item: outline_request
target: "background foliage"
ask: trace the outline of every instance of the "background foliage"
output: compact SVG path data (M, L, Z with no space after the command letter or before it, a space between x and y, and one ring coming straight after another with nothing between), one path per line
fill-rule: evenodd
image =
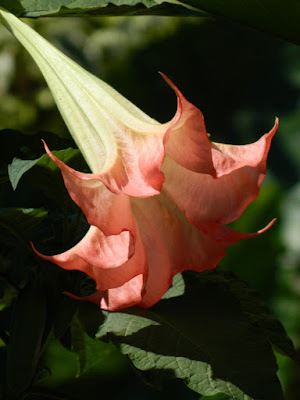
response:
M256 231L277 215L278 221L273 228L260 237L234 245L220 264L222 271L232 271L258 292L274 315L280 319L298 350L300 343L300 189L299 102L300 98L299 47L281 39L212 17L187 18L149 16L134 18L46 18L28 22L45 37L87 69L105 80L150 115L162 122L172 118L176 105L175 96L156 72L161 70L174 81L190 101L202 110L212 140L228 143L247 143L255 140L271 128L277 115L281 123L270 152L268 174L262 187L260 196L233 227L240 230ZM187 388L177 380L164 381L150 369L139 373L143 380L138 380L132 366L114 345L127 354L132 353L137 369L146 355L135 354L134 344L122 339L122 333L128 314L111 314L99 331L99 326L105 315L90 304L81 304L77 311L78 303L62 295L62 291L77 288L79 294L91 290L89 282L79 273L67 273L56 266L39 261L32 252L29 241L33 241L37 249L50 255L68 248L87 230L86 222L78 209L69 199L58 171L46 157L39 159L44 153L40 138L46 139L50 149L61 150L60 156L81 170L87 168L76 150L42 77L27 53L2 26L0 32L0 181L0 236L1 312L0 327L2 338L0 350L1 368L7 367L7 384L11 398L22 395L24 399L85 399L87 387L89 394L98 395L108 389L112 399L153 399L199 399L200 395ZM287 400L297 400L300 387L300 369L294 362L278 353L279 375ZM207 319L198 326L207 326L207 349L211 332L237 332L245 313L256 314L244 304L242 317L231 299L232 286L227 294L218 292L236 314L235 324L211 327ZM143 316L146 324L156 326L168 308L167 316L172 319L171 310L178 310L180 306L175 298L164 299L157 308ZM9 179L7 167L15 157L32 161L14 192ZM282 18L281 32L282 36L298 42L299 36L288 37L285 28L294 35L293 24ZM216 275L212 283L202 276L202 300L208 299L211 285L216 285ZM230 354L225 356L218 371L220 378L234 381L235 377L222 375L228 368ZM287 340L282 345L280 336L271 340L276 349L288 355ZM16 332L8 338L14 344L6 362L3 356L8 332ZM244 389L258 378L246 372ZM187 309L195 310L195 299L191 295ZM34 2L21 1L23 8L28 11ZM163 324L158 329L169 338L170 333ZM264 370L258 353L256 361L258 371ZM93 340L88 334L96 334L107 341ZM274 400L276 394L269 392L261 397ZM212 399L221 400L230 398L228 393ZM117 316L118 336L112 327ZM215 311L213 303L207 301L207 308ZM276 17L278 11L276 2L272 11ZM232 345L239 346L238 333ZM271 322L264 332L272 332L272 326ZM260 2L261 7L266 10L267 2ZM257 325L262 329L261 321L253 321ZM96 316L99 322L97 327L93 322ZM222 287L226 276L221 275ZM187 331L182 340L190 337ZM24 353L24 341L28 344Z

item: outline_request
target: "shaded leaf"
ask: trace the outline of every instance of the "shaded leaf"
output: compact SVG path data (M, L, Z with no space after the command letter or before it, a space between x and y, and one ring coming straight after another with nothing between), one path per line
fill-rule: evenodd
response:
M74 351L77 353L79 361L79 368L77 372L77 378L83 375L106 376L112 376L119 372L127 366L126 358L111 344L96 340L89 337L85 331L83 326L78 318L75 317L72 322L71 327L72 343Z
M71 137L67 138L60 138L56 133L40 131L33 135L29 135L13 129L0 130L0 170L6 165L12 162L13 157L24 159L34 159L42 156L45 152L41 139L43 139L51 149L60 149L68 147L72 147L74 143Z
M287 5L280 0L248 0L241 2L237 0L228 1L212 0L184 0L180 1L170 0L95 0L22 0L22 5L24 9L22 16L27 17L85 15L151 15L197 15L201 16L210 14L231 20L250 27L269 33L296 43L300 44L300 26L299 22L300 8L300 3L296 0L290 0Z
M18 295L18 291L17 290L14 286L10 285L7 283L0 277L0 311L1 311L5 308L10 306L12 302L16 297Z
M300 360L292 341L288 336L283 326L279 320L272 316L269 310L259 296L257 292L252 289L243 281L230 272L218 270L214 270L201 273L201 279L206 280L227 288L239 302L242 310L250 319L262 329L266 337L278 352L287 356L299 363Z
M46 292L39 287L30 282L19 295L14 307L13 314L11 320L9 343L7 347L6 364L6 384L7 398L18 398L18 395L24 391L30 384L35 372L40 355L43 341L46 318Z
M58 340L51 336L45 348L45 350L41 358L41 364L44 368L37 376L34 383L34 386L39 388L40 387L46 389L57 389L61 385L66 382L71 381L75 378L76 372L78 368L78 360L75 353L66 349Z
M57 307L55 308L54 319L54 325L53 329L55 338L61 337L66 331L69 327L72 320L77 309L77 304L74 300L63 294L59 302Z
M21 4L20 0L0 0L0 6L4 7L7 11L9 11L14 14L18 16L21 15L22 12L24 12L24 9Z
M0 273L5 286L10 286L23 287L28 279L28 274L36 265L36 257L30 245L30 240L32 240L39 229L39 225L47 214L46 210L36 209L22 209L14 208L8 209L0 208L0 240L1 244L0 251Z
M225 394L235 399L258 398L264 400L283 398L279 382L276 376L277 366L272 349L261 330L241 310L237 301L227 289L217 284L203 280L197 275L184 273L186 292L184 296L163 300L150 310L130 309L123 312L105 313L107 317L104 323L99 329L97 337L111 340L120 347L121 351L129 356L136 368L146 371L158 370L162 377L184 379L189 388L207 397L219 394Z
M233 0L229 1L223 0L183 0L180 4L185 4L210 13L214 15L224 17L239 23L277 36L291 41L300 45L300 27L299 22L300 8L300 4L298 0L291 0L286 3L279 0L247 0L242 2L238 0Z
M47 215L47 211L40 209L32 209L34 208L26 209L17 208L11 209L5 209L1 208L0 211L0 230L3 229L8 231L14 236L18 238L23 241L27 239L30 233L43 219Z

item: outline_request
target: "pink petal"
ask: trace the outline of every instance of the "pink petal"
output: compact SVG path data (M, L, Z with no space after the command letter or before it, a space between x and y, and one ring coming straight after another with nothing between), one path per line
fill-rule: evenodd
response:
M115 310L131 306L140 303L144 290L144 283L147 276L147 259L143 243L138 229L134 248L131 235L127 231L115 236L106 236L97 228L92 226L82 240L75 246L71 249L61 254L50 256L46 256L40 253L32 246L37 255L46 260L52 262L65 269L70 270L79 270L85 273L95 280L97 291L89 297L80 298L68 293L73 298L95 302L104 309L111 310Z
M278 129L279 121L276 117L274 127L269 132L260 138L257 142L246 145L229 145L211 142L212 150L213 163L217 173L217 177L220 177L240 168L247 166L257 169L257 173L261 175L258 178L258 185L260 185L265 175L266 169L266 162L272 139Z
M124 195L116 195L108 190L103 183L96 178L94 174L86 174L76 171L65 164L53 155L45 143L44 144L47 153L60 169L67 189L72 199L82 210L89 224L97 227L107 235L114 235L118 234L124 230L129 230L134 237L135 229L130 204L130 199Z
M270 145L271 140L275 133L276 129L276 124L273 129L254 144L245 146L234 146L218 145L214 144L213 156L216 161L216 168L219 178L215 178L205 173L204 174L191 171L178 164L176 161L167 155L162 169L166 177L164 188L168 195L178 206L184 213L190 222L202 230L208 224L214 223L219 224L227 224L239 218L246 208L258 195L259 189L266 172L266 160ZM226 169L227 174L222 173ZM222 154L220 148L224 151ZM223 164L221 162L223 158ZM223 165L223 171L221 167Z
M222 242L215 241L191 224L189 222L184 215L162 190L161 196L156 196L146 199L133 199L132 206L135 217L140 230L147 254L148 266L148 276L145 287L145 293L142 301L139 306L147 308L159 301L162 296L169 288L172 282L173 277L179 272L186 270L194 270L199 272L215 268L220 260L225 256L226 250L226 245Z
M178 121L171 129L168 138L166 148L166 153L182 166L192 171L210 174L210 175L215 176L216 172L213 164L211 150L211 144L206 129L203 114L199 109L187 101L179 90L168 77L163 74L162 75L167 82L174 90L177 95L178 101L178 108L177 115Z
M149 134L151 133L140 134L127 129L122 128L120 123L115 120L115 135L117 136L121 131L123 136L117 137L118 147L118 153L114 165L107 172L103 172L93 175L101 180L110 191L117 194L125 194L136 197L145 197L154 195L159 193L164 180L164 176L161 171L161 166L163 162L165 151L163 143L164 136L168 130L168 126L161 129L161 133L157 134Z
M275 222L276 218L275 217L272 221L263 228L256 232L250 233L239 232L232 229L224 225L215 223L208 224L204 225L201 229L206 235L210 237L217 242L221 242L224 246L228 247L234 244L239 241L255 237L261 234L270 228Z
M162 223L161 214L153 214L152 209L147 207L157 202L157 196L147 199L138 199L132 201L132 208L139 228L146 253L148 268L148 273L142 301L139 305L140 306L147 308L159 301L162 296L169 288L172 282L172 274L169 256L158 232L157 220Z
M85 273L95 280L98 290L105 290L120 286L138 274L145 273L146 266L144 261L143 248L140 237L136 242L136 249L134 249L133 239L128 231L122 232L118 235L110 236L105 236L98 228L91 226L89 230L82 240L77 245L65 252L57 255L49 256L44 255L34 250L43 259L50 261L67 270L79 270Z
M89 296L85 297L80 297L67 293L71 297L80 300L89 301L94 303L101 308L105 310L112 311L116 311L139 304L141 300L144 286L144 277L142 274L134 277L127 282L123 285L117 288L110 289L105 291L98 291Z
M173 126L177 123L181 116L182 112L180 101L178 101L178 108L176 113L172 120L164 124L157 123L148 117L146 119L148 123L146 131L144 125L138 126L134 129L125 125L120 121L114 118L103 110L102 113L113 132L116 143L117 151L114 162L106 171L102 171L98 174L94 174L94 178L101 180L110 191L117 194L126 194L133 197L139 197L143 198L159 194L164 181L164 176L161 169L165 154L165 143ZM175 89L174 86L168 78L163 75L166 81ZM136 110L139 114L141 110ZM146 116L142 113L144 118ZM151 120L151 123L147 120Z

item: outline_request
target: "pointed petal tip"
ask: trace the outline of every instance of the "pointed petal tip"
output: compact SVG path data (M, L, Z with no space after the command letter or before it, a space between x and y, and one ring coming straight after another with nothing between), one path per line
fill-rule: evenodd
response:
M65 291L63 291L62 294L66 295L76 300L83 301L89 301L94 303L98 305L99 306L100 301L102 297L102 296L98 291L88 296L83 296L83 297L75 295L69 292Z
M163 73L159 71L159 73L166 82L175 92L177 96L179 101L178 103L178 107L177 114L179 110L181 110L182 107L181 102L185 99L181 92L178 88L173 82L170 78L169 78Z
M52 257L54 256L47 256L41 253L37 250L32 242L30 242L30 244L32 248L32 249L37 256L46 261L51 261L52 263Z
M273 139L274 136L278 129L279 125L279 119L276 115L275 119L274 124L270 131L264 136L267 137L270 139L270 143L272 138Z
M167 83L170 87L172 87L175 91L179 89L175 86L175 85L171 80L171 79L167 77L168 76L164 74L164 73L160 71L158 72Z
M30 241L30 243L31 247L35 254L39 256L39 257L43 257L43 255L37 251L33 243L33 242Z
M44 139L41 139L42 142L44 146L44 148L46 152L53 162L55 162L55 163L59 168L62 162L58 159L53 154L47 145Z
M270 222L270 223L265 226L265 227L258 231L257 230L257 235L259 235L263 233L273 226L275 223L277 219L278 218L273 218Z
M48 154L51 158L52 154L49 148L44 139L41 139L42 142L45 150L47 154Z

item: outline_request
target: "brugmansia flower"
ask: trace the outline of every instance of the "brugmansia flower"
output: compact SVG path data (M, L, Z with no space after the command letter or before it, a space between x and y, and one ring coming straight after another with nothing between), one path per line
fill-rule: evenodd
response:
M225 225L240 217L244 210L258 195L259 189L266 172L266 161L271 142L278 125L277 119L273 128L258 141L249 145L237 146L209 142L202 113L185 99L170 79L163 77L174 90L178 99L178 109L173 119L165 124L160 124L145 114L105 83L90 74L65 56L26 25L10 14L1 11L3 22L28 50L38 64L48 83L63 117L92 172L87 174L73 170L54 156L45 144L46 151L60 169L69 194L83 211L90 225L88 232L76 246L61 254L51 256L39 255L65 269L83 271L95 280L98 290L86 299L96 303L103 309L116 310L135 305L147 308L156 303L170 286L174 275L185 270L203 271L215 268L226 252L226 248L240 240L256 236L269 228L273 221L266 228L254 233L243 233L232 230Z

